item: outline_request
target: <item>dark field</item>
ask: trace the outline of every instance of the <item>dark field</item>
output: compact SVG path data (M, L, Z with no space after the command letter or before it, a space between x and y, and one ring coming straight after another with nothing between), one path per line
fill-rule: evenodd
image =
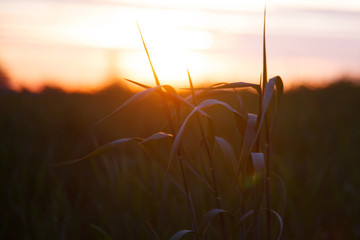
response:
M113 110L133 94L125 90L115 86L93 95L81 94L67 94L55 89L45 89L41 94L33 94L26 91L19 93L6 92L0 93L0 192L0 239L153 239L146 221L150 222L162 239L167 239L178 230L189 228L185 201L169 181L163 182L164 173L151 160L147 159L138 147L130 143L109 153L104 156L61 167L49 167L48 164L79 158L90 152L100 145L121 137L147 137L164 127L165 118L158 97L154 96L134 105L97 126L93 125ZM280 104L279 114L271 138L272 169L280 176L286 187L285 198L279 181L273 176L272 204L284 219L283 239L360 239L360 150L360 87L343 81L323 89L313 90L302 88L285 92ZM256 111L257 98L251 93L243 91L243 99L249 112Z

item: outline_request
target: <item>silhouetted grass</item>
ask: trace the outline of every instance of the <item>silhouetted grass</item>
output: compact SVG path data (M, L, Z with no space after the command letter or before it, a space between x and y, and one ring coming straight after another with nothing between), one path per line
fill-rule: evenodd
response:
M162 172L150 162L139 161L143 157L137 150L136 146L129 146L129 150L120 150L134 155L128 158L117 159L125 153L114 152L108 156L109 160L84 162L60 168L47 168L48 163L73 159L84 155L100 144L134 133L143 137L149 136L149 132L158 128L165 119L162 111L153 114L156 97L116 115L105 124L94 128L92 124L108 113L132 94L115 87L111 90L94 95L49 92L40 94L23 93L8 93L0 95L0 107L1 111L0 126L1 139L0 144L1 212L0 239L104 239L99 227L116 239L149 239L152 235L145 221L148 220L163 238L168 237L182 226L187 226L186 212L177 212L183 205L183 200L175 198L160 207L154 201L154 194L165 193L163 201L168 200L167 195L173 195L175 190L163 193L161 186L152 184L154 179L158 180ZM359 237L358 203L360 199L358 170L360 157L357 149L360 132L360 114L359 109L360 88L347 83L338 83L327 88L315 90L300 88L284 94L273 136L271 153L275 170L286 184L286 208L281 213L284 217L284 239L355 239ZM256 110L256 95L243 92L241 96L248 107ZM282 197L281 190L276 183L272 192L273 203L281 202ZM146 126L129 116L143 116L148 120ZM129 123L127 128L118 127L125 123ZM150 167L155 172L147 172ZM161 209L160 214L153 209ZM164 221L168 227L162 228ZM98 143L92 139L95 135Z

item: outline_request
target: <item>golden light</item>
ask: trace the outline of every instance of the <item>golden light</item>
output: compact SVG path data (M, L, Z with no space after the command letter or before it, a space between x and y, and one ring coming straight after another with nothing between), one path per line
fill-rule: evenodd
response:
M187 82L187 73L186 68L189 67L189 68L199 70L198 64L202 69L209 67L208 62L200 52L200 50L205 50L210 48L212 44L212 37L210 33L198 31L178 31L162 29L151 26L143 31L143 36L153 64L160 80L164 84L169 84L177 86L184 86ZM140 51L132 52L123 57L121 62L124 68L128 70L130 76L153 83L153 77L147 57L144 50ZM198 71L194 71L195 76ZM142 42L140 46L142 48Z
M188 86L186 68L189 68L195 84L205 80L236 81L257 82L261 71L262 49L261 38L265 0L181 0L158 0L146 1L142 0L72 1L4 1L0 3L0 63L8 70L14 86L26 86L34 89L43 84L54 84L69 89L102 87L112 73L118 77L123 77L153 85L153 77L136 23L138 21L155 68L161 83ZM341 4L336 0L302 1L268 0L267 28L268 60L269 74L281 74L288 79L323 78L330 78L345 72L358 76L358 55L354 49L358 46L359 30L353 23L359 19L356 13L360 11L360 1L351 0ZM315 62L323 65L313 70Z
M112 49L117 52L117 67L125 71L118 74L121 77L125 77L140 81L144 81L149 84L153 81L152 73L150 67L136 23L137 21L141 28L150 56L160 80L164 83L180 86L188 83L186 69L188 67L194 69L194 75L198 74L200 69L204 69L209 67L208 63L200 53L199 51L210 49L213 44L213 38L212 33L202 30L191 29L187 26L188 22L203 24L201 19L195 17L194 13L186 16L186 23L180 20L184 17L182 12L175 10L170 13L160 9L156 9L146 10L130 8L122 9L111 10L114 16L109 19L98 14L93 14L86 17L86 22L82 21L74 23L71 28L61 29L59 30L66 40L74 44L100 48L107 48ZM200 65L196 68L194 65Z
M205 56L199 52L193 51L174 51L158 50L154 52L151 59L159 79L162 84L170 84L180 88L188 85L188 78L186 68L189 68L193 77L198 77L202 75L204 71L206 71L211 64ZM151 70L148 60L145 53L141 51L136 51L123 55L121 59L124 68L127 69L128 73L126 77L135 80L139 79L144 83L151 85L155 85L154 79Z

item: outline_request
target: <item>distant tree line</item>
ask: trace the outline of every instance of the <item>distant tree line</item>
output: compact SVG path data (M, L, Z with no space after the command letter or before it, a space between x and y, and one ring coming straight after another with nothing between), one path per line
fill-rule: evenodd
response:
M0 91L7 90L9 90L9 78L7 74L6 74L4 70L0 65Z

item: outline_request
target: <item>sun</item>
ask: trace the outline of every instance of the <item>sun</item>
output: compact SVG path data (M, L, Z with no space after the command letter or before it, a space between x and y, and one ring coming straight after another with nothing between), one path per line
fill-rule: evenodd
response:
M170 29L164 29L153 27L150 25L143 33L144 40L148 50L152 63L159 78L162 84L170 84L176 86L184 86L187 82L187 73L186 69L189 68L193 70L195 75L199 72L199 67L195 66L197 65L205 67L209 64L200 52L210 48L212 44L212 35L206 32L183 30L178 31ZM128 56L121 61L130 74L147 82L152 81L153 75L150 69L150 65L144 49L140 51L133 51L128 54Z
M149 50L151 60L161 84L169 84L176 87L188 87L187 67L195 80L201 78L202 74L212 63L200 52L192 50L174 51L175 50L167 51L163 49L159 50L155 50L153 51ZM150 65L145 52L146 51L133 51L121 56L121 62L128 73L126 77L153 86L155 85L155 81L151 69Z
M182 86L187 83L187 74L186 67L190 68L195 76L199 71L205 67L208 61L200 53L207 50L212 47L214 41L212 32L191 27L187 24L191 22L198 26L203 20L195 17L196 15L192 14L185 16L183 11L174 10L170 11L157 8L153 9L127 8L122 7L117 9L108 9L102 13L107 12L109 16L93 13L86 18L86 21L74 23L70 29L65 29L69 32L65 34L70 42L80 45L97 48L112 49L117 52L117 60L118 76L146 82L150 84L153 78L151 70L136 22L140 27L152 61L159 78L162 83L171 84L177 86ZM182 20L186 17L186 21Z

